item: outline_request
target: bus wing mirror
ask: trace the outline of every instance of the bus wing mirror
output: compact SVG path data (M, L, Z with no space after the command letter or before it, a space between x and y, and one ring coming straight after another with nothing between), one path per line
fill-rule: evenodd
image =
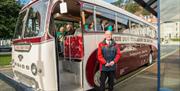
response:
M61 4L60 2L60 12L61 14L66 13L67 13L67 3L66 2L62 2Z

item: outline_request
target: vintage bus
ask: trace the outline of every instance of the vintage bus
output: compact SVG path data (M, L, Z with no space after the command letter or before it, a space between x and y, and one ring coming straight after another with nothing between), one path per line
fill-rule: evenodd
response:
M128 12L120 8L114 6L101 0L32 0L31 2L22 8L19 14L19 18L17 22L16 31L14 35L13 43L12 48L12 67L14 75L14 80L20 83L25 85L30 88L37 91L83 91L91 89L99 86L99 64L97 58L97 53L98 43L104 39L104 24L108 24L113 26L113 37L117 44L119 45L122 55L119 61L116 65L116 78L115 82L118 83L120 78L125 75L133 71L146 64L152 64L153 60L157 57L157 47L156 26L153 25L140 18L135 15ZM59 29L61 37L57 35Z

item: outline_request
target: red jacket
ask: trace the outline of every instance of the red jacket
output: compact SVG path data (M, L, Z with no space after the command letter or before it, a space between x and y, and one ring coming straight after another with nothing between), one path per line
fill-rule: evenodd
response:
M104 57L103 56L102 51L102 47L108 46L108 44L106 44L105 39L103 42L99 43L98 50L98 60L100 64L100 72L102 69L102 65L105 65L106 63L106 61ZM115 62L113 63L117 63L119 60L121 55L119 47L116 43L112 46L115 46L116 50L117 48L116 55L113 61Z

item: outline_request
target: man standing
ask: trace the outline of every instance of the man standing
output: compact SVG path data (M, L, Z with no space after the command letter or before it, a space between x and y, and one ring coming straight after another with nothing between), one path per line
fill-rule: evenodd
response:
M98 51L98 60L100 64L100 70L101 74L100 79L100 91L105 91L105 82L108 76L108 81L109 91L113 91L114 80L115 76L116 63L117 63L119 59L121 54L120 55L120 50L118 46L112 38L112 26L109 26L105 32L105 38L100 44L99 42Z

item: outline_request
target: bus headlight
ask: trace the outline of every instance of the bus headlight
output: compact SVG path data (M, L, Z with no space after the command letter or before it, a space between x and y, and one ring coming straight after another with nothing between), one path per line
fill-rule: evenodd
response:
M33 62L31 65L31 71L33 75L37 75L37 67Z

